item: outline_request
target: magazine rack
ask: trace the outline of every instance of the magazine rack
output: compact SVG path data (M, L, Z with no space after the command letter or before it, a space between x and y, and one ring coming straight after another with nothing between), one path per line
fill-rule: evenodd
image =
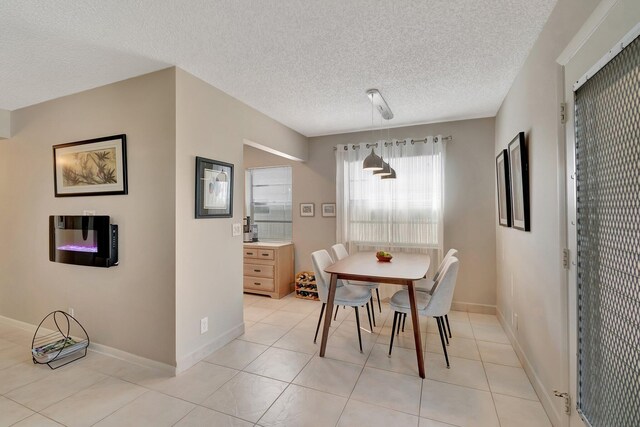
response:
M73 317L65 312L57 310L47 315L40 323L37 328L32 341L32 358L34 364L46 364L52 369L56 369L67 364L86 356L88 347L90 342L88 334L82 325Z

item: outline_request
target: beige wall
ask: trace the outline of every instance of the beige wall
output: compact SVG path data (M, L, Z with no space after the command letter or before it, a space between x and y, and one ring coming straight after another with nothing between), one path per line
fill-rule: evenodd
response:
M0 139L5 139L11 137L11 112L7 110L0 109Z
M519 131L527 132L530 168L531 233L496 226L497 251L498 309L511 336L544 406L556 426L561 420L561 399L552 398L552 389L567 390L568 376L566 369L566 296L565 275L561 263L564 240L564 181L562 177L564 161L564 131L559 119L559 105L563 98L563 79L560 67L555 60L597 4L598 1L560 0L556 6L524 65L513 84L496 117L495 154L504 148ZM514 320L514 314L518 315L517 329Z
M232 223L242 223L244 201L243 140L249 139L292 156L306 156L307 142L306 138L251 108L182 70L178 69L176 80L176 132L176 303L177 361L179 370L189 366L200 357L223 345L242 332L242 236L232 237ZM194 219L194 176L196 155L234 164L234 218L222 219ZM209 333L200 335L200 318L209 317Z
M455 141L447 145L444 248L454 247L459 249L462 264L455 296L455 301L491 305L495 305L495 233L493 227L495 223L494 202L494 118L489 118L389 129L389 138L421 138L428 135L452 135ZM338 144L372 141L371 131L310 138L308 161L303 163L287 160L250 147L245 147L244 167L291 165L293 174L293 236L296 258L296 271L312 268L310 253L321 248L328 248L335 243L336 229L335 218L322 218L320 208L322 203L335 202L336 192L335 176L336 171L333 147ZM315 202L315 218L299 217L299 203Z
M76 317L84 325L93 341L131 353L173 365L175 358L174 278L175 274L175 72L169 69L139 77L14 111L12 115L14 137L0 142L0 222L4 224L0 246L0 315L37 325L52 310L74 308ZM129 194L117 196L54 198L52 145L121 133L127 134L127 151ZM110 215L119 226L119 266L106 269L53 263L48 259L48 215L81 215L84 210L95 210L97 214Z

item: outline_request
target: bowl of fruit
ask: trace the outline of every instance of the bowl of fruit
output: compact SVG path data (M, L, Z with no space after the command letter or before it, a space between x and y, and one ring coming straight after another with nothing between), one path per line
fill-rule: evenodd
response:
M376 256L379 262L390 262L393 257L389 252L382 251L378 251L377 253L376 251Z

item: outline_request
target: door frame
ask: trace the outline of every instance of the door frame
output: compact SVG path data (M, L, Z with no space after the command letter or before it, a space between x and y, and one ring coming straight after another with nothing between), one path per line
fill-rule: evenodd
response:
M564 152L565 158L564 166L565 198L565 229L566 247L569 251L568 267L564 276L567 293L567 303L566 334L567 338L565 367L567 371L569 389L568 391L571 398L571 413L568 418L568 427L583 427L591 425L577 412L577 255L577 231L576 227L577 215L576 207L575 144L575 91L591 77L612 60L620 51L640 34L640 23L636 25L629 31L603 56L588 67L582 67L581 71L585 73L577 80L568 80L572 77L565 74L565 67L579 50L588 44L588 40L605 20L617 1L604 1L594 12L557 60L562 69L562 81L564 86L565 118Z

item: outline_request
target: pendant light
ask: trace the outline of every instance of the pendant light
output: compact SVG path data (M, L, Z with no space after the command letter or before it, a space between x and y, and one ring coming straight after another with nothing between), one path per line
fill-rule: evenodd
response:
M381 179L396 179L396 173L394 169L392 168L390 168L390 174L383 176L381 176Z
M390 165L386 162L383 161L383 165L381 170L374 171L373 174L378 176L381 177L385 177L391 175L391 170Z
M373 147L370 154L364 159L363 164L363 170L371 170L375 172L383 170L383 161L381 157L375 154Z

